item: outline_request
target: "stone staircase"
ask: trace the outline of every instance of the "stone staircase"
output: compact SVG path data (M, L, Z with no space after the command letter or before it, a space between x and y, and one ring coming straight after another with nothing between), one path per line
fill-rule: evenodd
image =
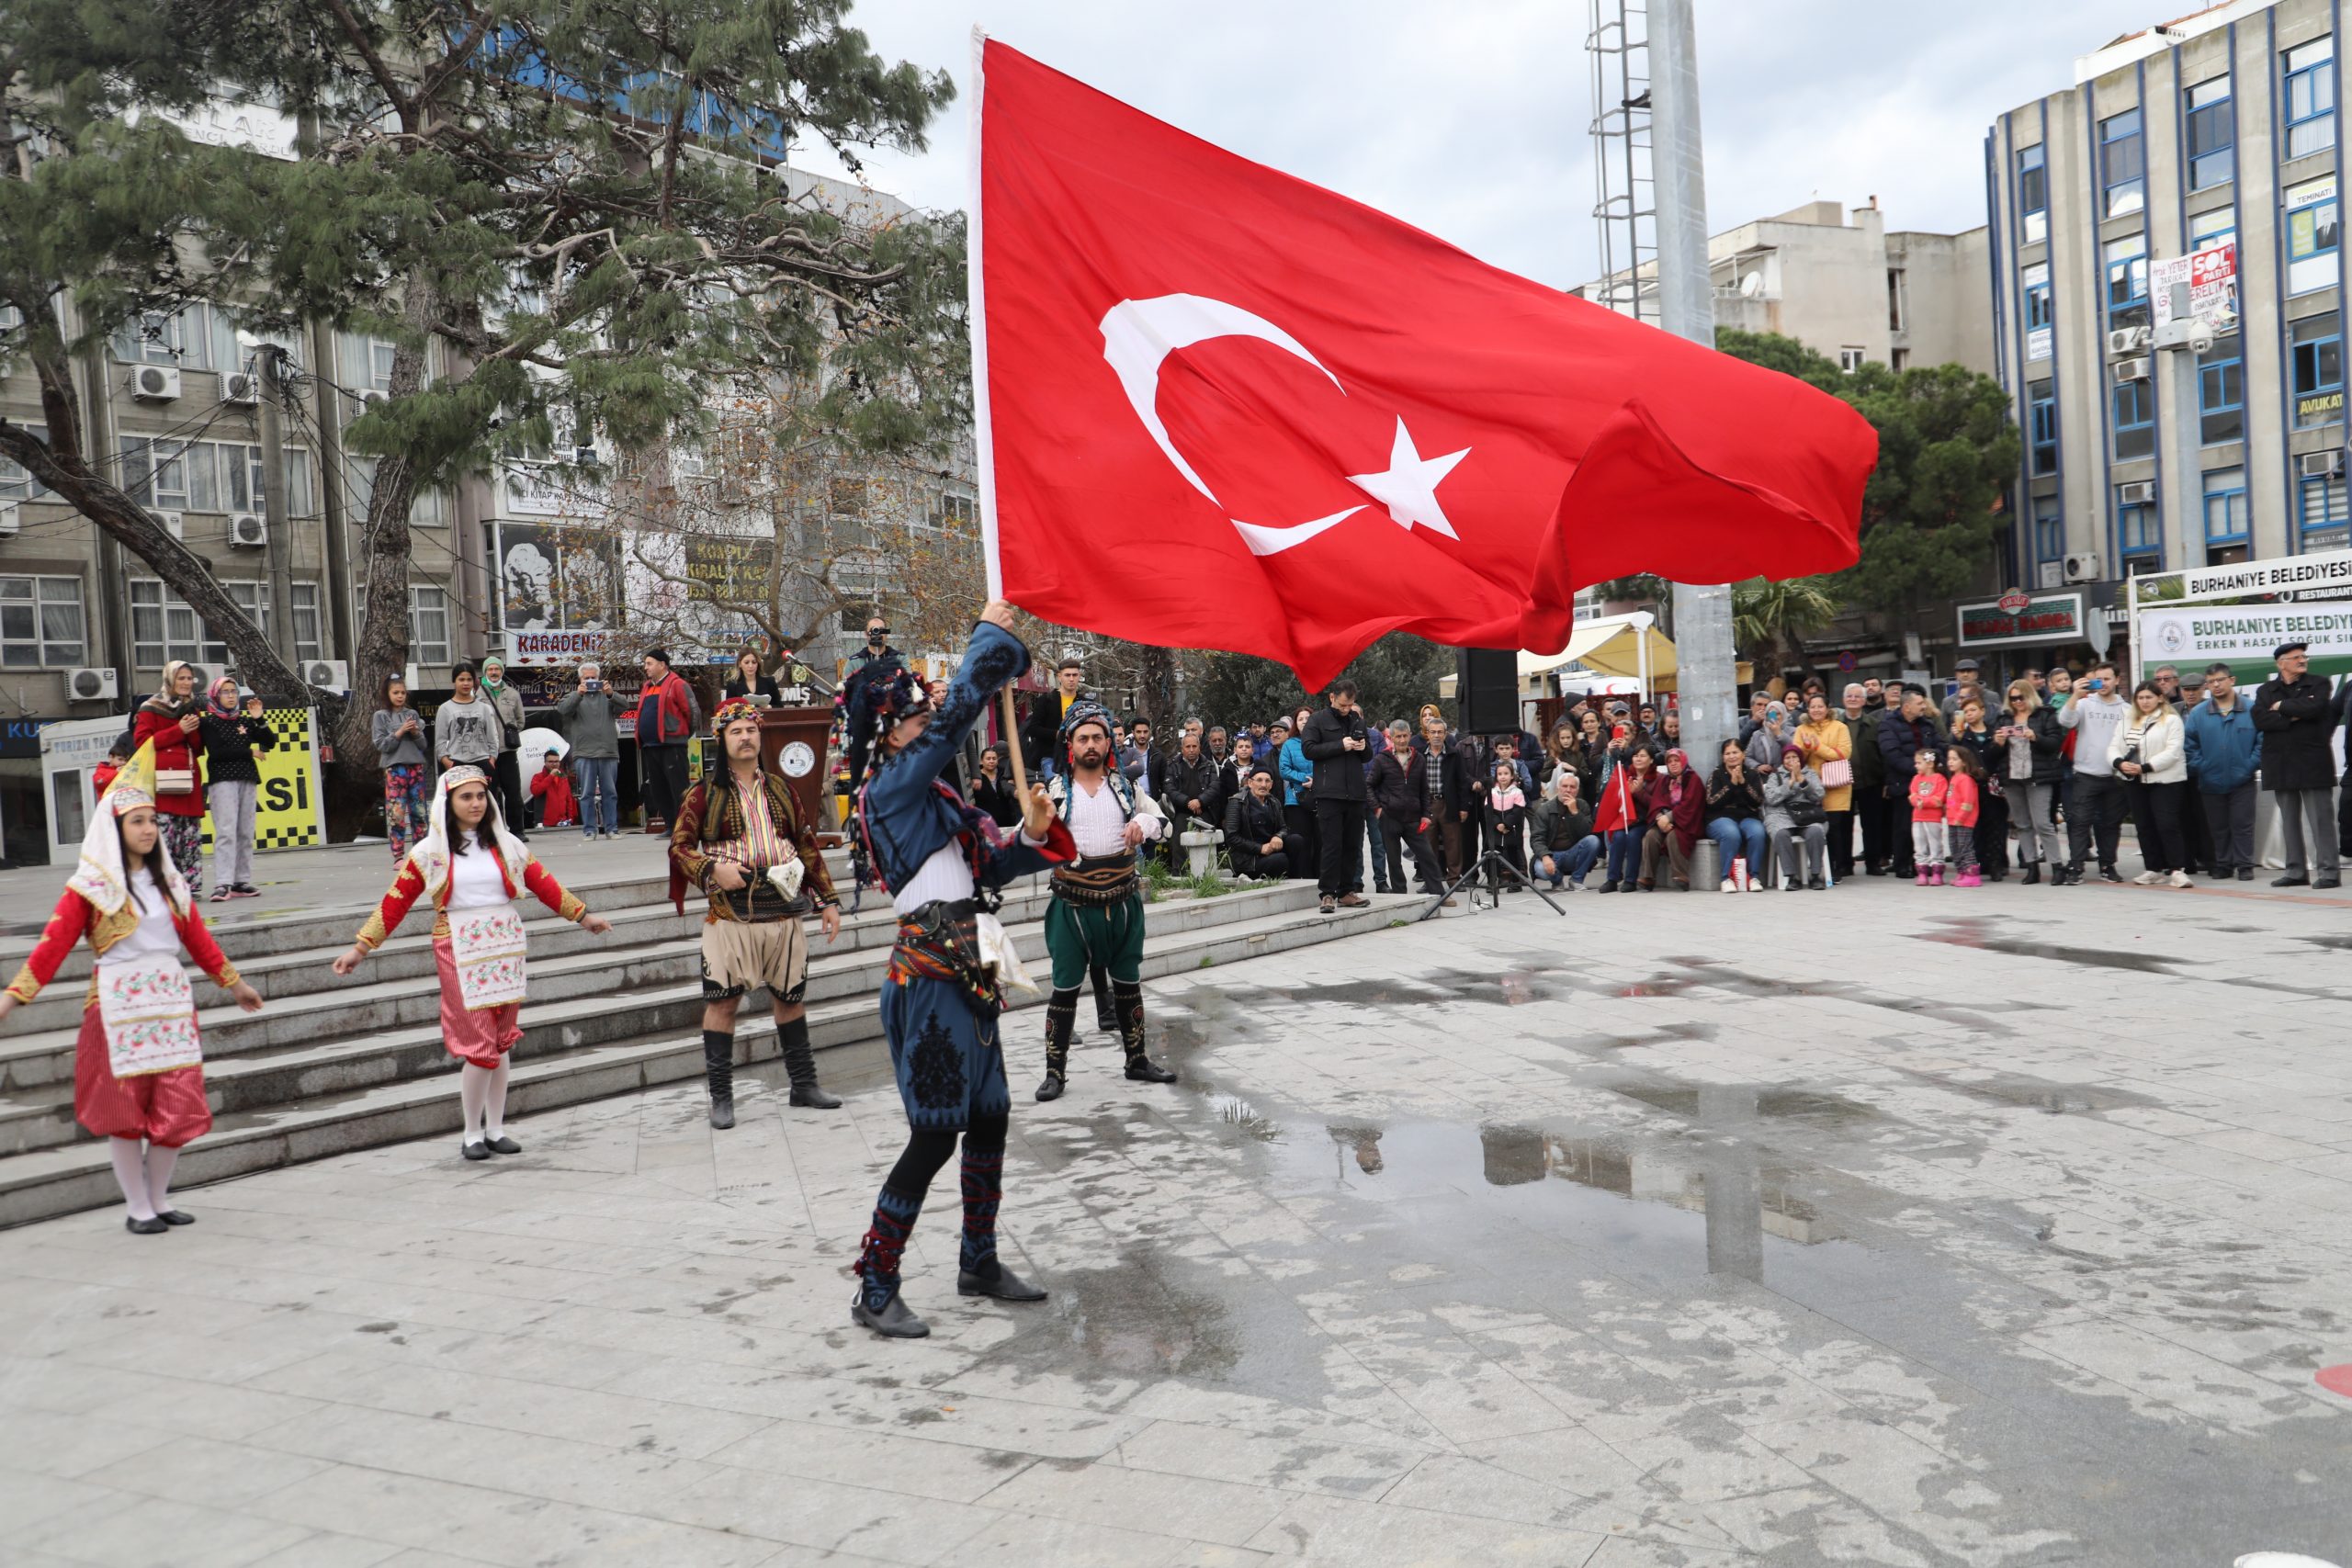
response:
M415 918L348 979L329 969L368 907L311 909L215 931L225 951L269 1005L253 1016L223 1004L200 1008L213 1130L186 1151L175 1178L179 1187L458 1129L454 1059L443 1045L429 919ZM509 1111L516 1116L701 1076L698 897L682 917L669 906L662 877L619 874L569 884L615 928L596 938L528 903L532 977L510 1085ZM105 1149L73 1121L74 1054L91 957L84 943L35 1003L19 1010L0 1039L0 1228L118 1201ZM1154 903L1143 969L1146 979L1264 955L1375 929L1419 912L1421 900L1374 897L1371 908L1321 917L1311 883L1287 882ZM887 901L870 893L830 948L815 933L807 1002L812 1043L821 1052L880 1040L876 999L896 926ZM1001 917L1031 974L1044 983L1046 883L1037 877L1008 888ZM739 1064L775 1060L777 1042L762 999L746 1008L736 1047ZM1010 1040L1029 1041L1039 1027L1034 1019L1008 1025ZM13 973L30 942L0 952L0 967ZM198 977L198 1002L221 995ZM836 885L849 885L836 851Z

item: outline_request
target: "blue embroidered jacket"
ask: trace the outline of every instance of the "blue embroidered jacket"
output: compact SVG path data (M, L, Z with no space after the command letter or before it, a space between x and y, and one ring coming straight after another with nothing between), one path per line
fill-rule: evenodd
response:
M990 622L977 623L966 655L925 731L913 744L881 764L859 791L857 815L873 868L887 888L901 887L936 851L960 839L977 886L986 889L1076 858L1066 828L1057 821L1042 849L1023 845L1016 833L1000 844L993 819L958 797L939 777L997 693L1029 668L1029 651L1016 637Z

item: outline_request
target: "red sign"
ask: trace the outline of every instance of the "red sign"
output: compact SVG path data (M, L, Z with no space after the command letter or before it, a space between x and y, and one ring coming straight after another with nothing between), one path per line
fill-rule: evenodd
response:
M2030 596L2020 591L2013 590L1999 598L1997 604L2002 611L2013 614L2027 609L2031 603Z
M1849 649L1838 655L1837 666L1841 672L1852 672L1858 669L1859 663L1858 656Z

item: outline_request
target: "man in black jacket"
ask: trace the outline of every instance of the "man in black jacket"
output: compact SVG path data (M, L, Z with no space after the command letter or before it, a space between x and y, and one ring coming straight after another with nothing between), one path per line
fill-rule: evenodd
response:
M1062 769L1059 732L1067 709L1080 698L1091 696L1082 690L1082 665L1076 658L1065 658L1056 669L1056 689L1035 697L1020 735L1024 761L1031 773L1043 779Z
M1213 827L1221 822L1222 795L1218 766L1203 750L1201 734L1197 729L1186 728L1180 740L1177 754L1167 761L1164 780L1165 795L1156 795L1175 828L1167 835L1170 865L1182 865L1182 850L1177 841L1182 831L1189 830L1189 819L1195 818Z
M1444 720L1434 716L1425 719L1423 736L1416 747L1416 760L1432 784L1431 799L1438 826L1432 836L1434 848L1442 847L1447 879L1457 878L1464 873L1476 852L1480 829L1476 824L1483 807L1484 785L1473 742L1453 743Z
M2309 673L2307 644L2298 639L2273 650L2278 674L2259 687L2253 704L2253 725L2262 734L2261 786L2277 796L2287 870L2271 886L2332 888L2340 886L2340 868L2334 806L2336 773L2331 741L2335 715L2327 681Z
M1433 895L1443 890L1437 858L1430 840L1434 816L1427 770L1411 748L1408 723L1400 718L1388 725L1389 749L1373 761L1367 794L1385 851L1391 883L1382 890L1397 894L1405 893L1405 863L1409 854L1424 893Z
M1905 878L1916 875L1909 795L1918 751L1939 750L1943 742L1925 694L1896 681L1887 684L1887 710L1878 721L1876 746L1883 763L1883 786L1895 877Z
M1329 688L1328 707L1308 717L1301 737L1303 753L1314 764L1313 796L1321 853L1320 908L1329 914L1339 906L1362 907L1368 902L1362 894L1362 840L1367 796L1364 765L1369 746L1364 718L1356 706L1355 683L1341 679Z

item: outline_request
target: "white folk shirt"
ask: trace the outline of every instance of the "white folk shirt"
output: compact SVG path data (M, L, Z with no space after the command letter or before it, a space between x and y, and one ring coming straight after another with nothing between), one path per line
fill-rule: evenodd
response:
M113 966L166 954L176 957L180 951L180 937L172 920L170 908L163 892L155 886L153 873L143 872L130 883L130 891L136 907L137 924L130 933L116 941L96 962L102 966ZM164 852L160 844L154 853Z
M1117 799L1107 781L1092 795L1074 777L1069 785L1066 807L1069 826L1080 855L1089 858L1111 857L1129 852L1125 835L1127 820Z
M447 908L457 910L496 907L510 902L502 870L495 857L478 843L469 846L466 854L453 855Z
M929 903L936 901L958 902L974 898L977 889L961 839L952 840L928 857L905 885L891 895L894 911L902 916L910 914ZM1023 831L1018 837L1021 843L1035 849L1045 842Z

